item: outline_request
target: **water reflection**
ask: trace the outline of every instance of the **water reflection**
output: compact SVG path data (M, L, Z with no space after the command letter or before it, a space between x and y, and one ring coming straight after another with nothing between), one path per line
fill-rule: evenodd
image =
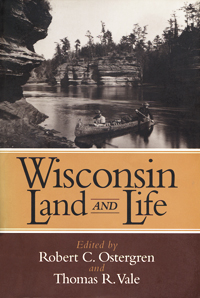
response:
M135 88L129 87L119 87L71 86L66 90L61 90L60 86L52 87L42 84L35 85L29 84L24 87L24 93L27 100L39 110L49 116L42 124L43 127L59 131L61 135L71 140L75 140L74 130L79 118L81 118L83 123L86 124L93 122L94 110L101 110L106 119L113 120L127 114L132 115L142 102L148 101L155 120L155 126L150 136L146 136L130 132L124 135L116 136L112 136L93 142L87 142L89 147L108 148L200 148L200 130L199 107L195 108L183 104L178 107L162 101L162 90L154 87Z
M102 134L94 136L76 137L75 139L75 143L77 147L82 148L90 148L94 147L99 148L104 148L108 147L113 148L117 148L119 147L113 144L112 145L112 140L115 138L124 136L128 134L134 142L137 137L142 138L145 144L148 144L149 140L149 136L150 136L153 130L153 125L149 128L148 128L140 130L131 128L124 131L115 132L108 134Z

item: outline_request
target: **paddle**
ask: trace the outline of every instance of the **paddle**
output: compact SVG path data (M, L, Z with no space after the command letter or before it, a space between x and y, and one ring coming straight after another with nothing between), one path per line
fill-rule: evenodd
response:
M147 116L142 113L138 110L137 109L135 110L137 114L138 112L140 114L149 121L151 121L151 123L154 123L154 120L151 119Z
M115 148L118 148L118 146L114 145L110 144L112 143L105 142L105 144Z

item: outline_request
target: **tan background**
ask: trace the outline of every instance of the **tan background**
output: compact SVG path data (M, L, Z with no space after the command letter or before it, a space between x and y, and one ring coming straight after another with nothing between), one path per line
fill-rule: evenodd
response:
M128 230L169 229L196 229L200 230L200 202L199 198L200 190L200 185L199 181L200 173L200 156L199 152L137 152L129 151L97 152L92 151L38 152L31 153L27 151L21 152L15 152L0 152L0 159L1 170L0 174L1 188L0 206L1 204L0 217L0 228L6 230L11 229L15 229L19 230L24 229L61 229L75 229L79 230L84 229L124 229ZM86 193L86 216L52 216L48 225L26 225L30 222L31 216L31 196L27 189L29 189L21 163L16 157L56 157L60 159L60 163L53 163L52 171L60 168L61 175L65 169L73 169L74 175L69 174L75 179L76 173L85 168L92 170L91 174L85 173L83 183L87 184L92 181L92 174L99 169L106 169L111 172L116 169L129 169L132 173L132 182L141 183L133 177L135 170L140 169L148 170L152 168L154 172L154 184L158 186L158 175L156 171L162 169L173 169L175 173L176 177L175 181L178 188L172 188L154 189L144 187L136 190L142 193L140 196L133 194L133 201L137 199L145 200L148 193L152 190L156 190L160 193L157 195L153 194L151 199L156 200L165 200L168 206L162 208L168 212L163 216L149 216L143 225L123 225L126 221L126 194L122 188L113 188L113 183L108 187L104 189L97 188L93 183L89 188L85 189ZM45 208L38 205L41 201L46 199L51 202L55 200L67 200L70 206L74 200L81 200L80 188L76 185L70 189L64 188L52 188L55 183L55 173L51 172L45 189L41 188L37 178L33 189L42 189L40 192L36 193L37 209L37 220L45 221L49 217L43 217L39 216L38 209ZM118 198L118 207L115 211L120 213L114 214L90 214L96 202L90 198ZM49 164L48 158L42 162L42 173L46 174ZM31 160L27 158L27 166L31 173L32 179L34 170ZM145 217L143 216L138 216L133 219L140 221ZM122 183L126 184L126 175L124 173ZM146 173L143 176L147 182L149 174ZM167 186L169 182L166 178L164 184ZM102 176L102 184L107 182ZM61 176L62 183L67 181ZM135 211L134 209L136 205L133 204L133 216ZM148 159L154 159L151 164ZM171 177L167 173L166 176Z

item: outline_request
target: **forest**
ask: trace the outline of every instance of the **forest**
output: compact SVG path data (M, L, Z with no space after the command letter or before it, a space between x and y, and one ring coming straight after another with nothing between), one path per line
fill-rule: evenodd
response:
M113 63L117 62L120 57L126 57L127 60L132 58L136 59L138 65L140 69L140 84L149 83L165 87L170 86L175 86L181 89L184 86L197 86L199 82L199 76L200 60L199 56L200 48L200 1L194 4L185 3L180 9L184 12L185 24L184 29L179 25L177 19L176 12L174 12L168 22L168 27L163 30L162 36L156 35L152 41L147 40L148 25L142 27L138 24L134 24L132 31L127 36L122 36L119 43L113 42L112 32L106 28L106 25L102 20L101 25L101 31L98 36L98 42L94 43L94 38L90 30L86 31L87 44L81 45L80 40L77 38L74 45L70 44L68 37L64 37L60 41L56 43L55 53L52 59L44 61L40 67L34 70L37 79L46 79L49 84L56 84L55 78L58 73L59 65L67 64L65 76L66 83L68 79L68 66L77 66L81 60L88 65L88 69L93 64L93 77L97 84L101 81L101 75L98 69L98 61L105 57ZM73 79L76 80L76 74L74 70Z

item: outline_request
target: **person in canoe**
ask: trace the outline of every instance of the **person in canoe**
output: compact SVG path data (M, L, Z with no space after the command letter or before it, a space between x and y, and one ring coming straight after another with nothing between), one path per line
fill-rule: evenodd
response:
M135 110L136 113L138 117L138 129L140 132L140 123L146 121L144 120L149 120L151 123L152 124L154 123L153 116L150 111L149 109L149 105L146 101L145 104L144 102L140 108Z
M106 118L102 115L100 110L96 110L95 113L96 114L94 118L92 119L96 119L94 121L95 124L105 124L106 122Z
M145 104L144 102L140 108L135 110L138 116L138 120L140 123L140 121L144 122L145 119L149 119L153 124L154 120L153 122L153 116L150 111L149 109L149 105L146 101Z

